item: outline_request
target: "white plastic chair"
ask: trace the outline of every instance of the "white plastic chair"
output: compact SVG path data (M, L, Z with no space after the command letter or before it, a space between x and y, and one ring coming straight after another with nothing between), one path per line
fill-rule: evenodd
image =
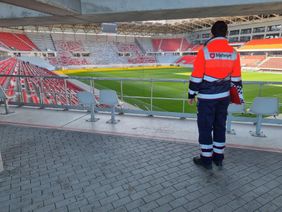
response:
M0 88L0 100L3 101L5 109L5 113L1 115L6 115L11 113L15 113L9 110L9 106L8 104L9 100L15 97L16 96L10 96L6 95L6 94L3 88L2 87L1 85Z
M79 103L85 107L90 107L91 113L91 118L85 121L94 122L95 122L99 120L99 118L96 118L95 115L95 106L97 102L96 101L95 97L92 93L84 91L82 92L78 92L77 95L79 102Z
M230 104L228 108L227 125L227 132L228 134L232 134L234 135L236 134L235 130L231 128L231 124L233 117L233 113L245 113L245 104Z
M111 109L111 119L106 123L117 124L120 120L115 120L115 108L116 106L121 105L121 103L118 98L116 91L112 90L100 90L99 104L101 104L109 106Z
M256 131L254 132L250 131L251 135L257 137L266 137L261 130L261 126L263 119L263 115L271 115L275 116L279 114L279 102L278 98L262 97L256 97L251 107L249 112L257 115L256 127Z

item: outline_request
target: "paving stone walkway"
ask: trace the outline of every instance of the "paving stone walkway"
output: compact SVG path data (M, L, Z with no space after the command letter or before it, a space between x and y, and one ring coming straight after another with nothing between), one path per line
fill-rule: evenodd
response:
M194 165L190 159L198 153L198 147L194 145L136 138L123 137L66 131L0 125L0 148L3 158L5 171L0 174L0 212L29 211L79 211L83 212L90 211L100 212L105 211L129 212L153 211L164 212L171 211L175 212L186 211L226 211L282 211L282 154L229 148L226 152L225 168L220 171L214 167L213 171L206 171Z

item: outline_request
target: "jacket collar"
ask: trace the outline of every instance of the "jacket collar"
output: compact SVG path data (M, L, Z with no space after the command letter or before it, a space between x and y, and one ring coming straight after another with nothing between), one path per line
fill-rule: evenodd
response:
M206 46L211 42L215 41L216 40L223 40L227 41L229 40L225 37L213 37L208 40L206 41L207 42L203 45Z

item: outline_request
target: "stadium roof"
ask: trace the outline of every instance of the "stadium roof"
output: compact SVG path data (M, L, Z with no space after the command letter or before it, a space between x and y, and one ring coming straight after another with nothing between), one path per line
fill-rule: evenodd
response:
M218 20L222 20L228 23L229 25L246 23L247 22L259 22L267 20L273 20L282 19L282 14L270 14L266 15L262 14L263 15L240 16L215 17L209 18L200 18L173 20L149 21L138 22L126 23L121 23L121 31L128 31L133 33L135 31L143 33L144 32L162 33L179 34L184 33L191 32L204 29L209 28L213 25L214 22Z
M244 17L261 18L260 14L274 14L281 13L282 9L282 0L227 0L229 1L213 0L202 1L194 0L180 0L176 1L166 0L103 0L45 0L0 0L0 27L31 26L70 25L87 25L118 22L121 23L121 31L127 32L131 30L126 27L139 26L137 21L160 20L172 20L168 21L155 22L154 26L159 23L161 25L152 29L158 31L167 32L175 31L179 33L193 30L199 27L205 26L210 24L210 19L205 19L209 17L222 17L233 16L234 18L228 18L231 22L236 21L237 17ZM183 23L179 23L174 19L185 19ZM124 24L123 22L131 22L136 21L135 25L131 23ZM204 22L200 20L201 18L205 18Z
M170 20L147 21L129 22L117 22L117 33L123 35L128 35L126 34L134 35L153 36L165 34L169 34L174 35L183 34L203 29L210 28L216 20L222 20L226 21L230 25L237 25L250 22L254 23L266 21L282 20L282 14L270 14L266 15L262 14L263 15L239 16L218 17L206 18L178 19ZM28 31L45 31L54 32L89 33L93 33L97 34L102 32L101 24L93 23L91 24L58 24L38 26L27 26L9 27L12 29L16 29Z

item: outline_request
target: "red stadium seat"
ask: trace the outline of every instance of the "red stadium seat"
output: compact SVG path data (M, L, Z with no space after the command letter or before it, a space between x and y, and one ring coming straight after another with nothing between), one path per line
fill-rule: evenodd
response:
M241 61L241 66L246 67L256 67L260 63L267 57L263 55L245 55L240 57Z
M154 50L155 51L171 52L180 51L186 51L190 46L191 48L192 44L188 42L186 38L173 38L171 39L153 39L152 42Z
M38 50L38 48L33 43L26 35L22 34L11 33L5 32L0 32L0 40L5 46L15 50L26 51Z
M264 69L278 70L282 70L282 57L271 57L269 58L259 66L259 68Z
M40 102L39 94L41 90L40 86L42 85L44 87L42 89L44 93L43 104L60 104L64 105L68 103L66 96L66 92L70 100L71 105L78 105L78 100L75 94L83 90L71 82L67 81L66 85L67 87L65 88L64 80L60 79L48 78L45 79L41 82L39 78L20 77L19 81L21 88L21 92L23 100L23 103L30 103L39 104ZM22 75L31 76L56 76L56 74L46 69L35 66L21 61L14 58L11 58L6 60L0 61L0 74L14 75L18 74ZM0 84L6 87L7 93L10 96L14 95L15 93L17 83L16 82L16 77L0 77Z

